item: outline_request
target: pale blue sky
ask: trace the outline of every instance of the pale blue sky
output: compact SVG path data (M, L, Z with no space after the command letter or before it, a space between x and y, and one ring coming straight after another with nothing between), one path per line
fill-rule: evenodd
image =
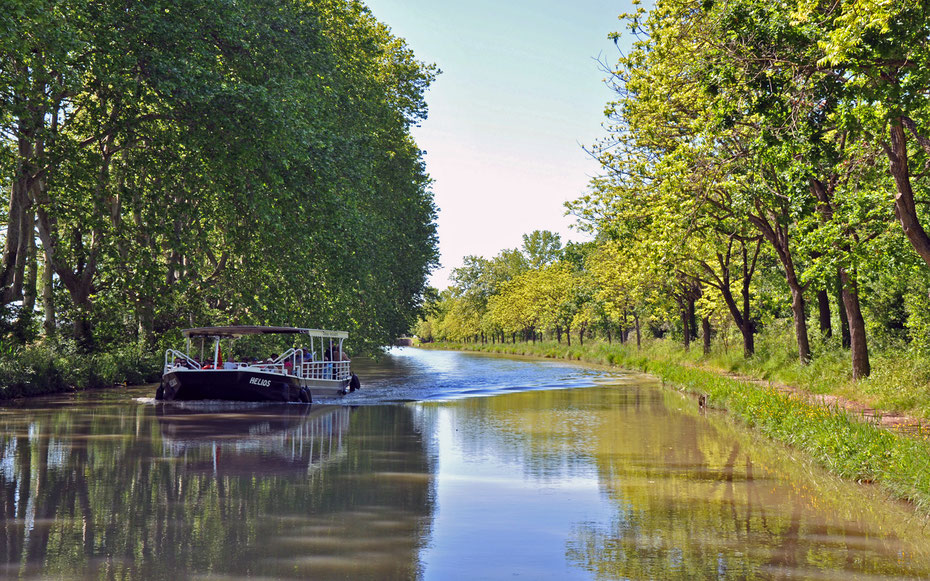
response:
M394 34L405 39L420 60L437 64L443 71L428 93L429 118L413 133L419 146L426 151L427 170L435 181L433 189L440 212L438 222L442 268L433 273L430 284L441 289L449 285L449 274L469 254L492 257L503 249L520 246L522 234L541 228L559 232L564 240L584 240L585 236L569 229L574 220L564 215L563 203L583 194L591 177L598 173L598 166L581 148L602 136L603 108L612 95L603 84L604 74L597 62L598 57L614 63L619 52L606 35L623 27L617 15L631 10L630 0L534 0L446 2L442 0L364 0L376 18L388 25Z

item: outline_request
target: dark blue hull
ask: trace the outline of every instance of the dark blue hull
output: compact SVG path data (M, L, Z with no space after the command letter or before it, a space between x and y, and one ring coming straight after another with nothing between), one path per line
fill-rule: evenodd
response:
M297 377L275 373L246 370L212 370L176 369L164 374L155 398L170 401L208 400L220 400L254 402L311 402L311 393L309 388L302 385Z

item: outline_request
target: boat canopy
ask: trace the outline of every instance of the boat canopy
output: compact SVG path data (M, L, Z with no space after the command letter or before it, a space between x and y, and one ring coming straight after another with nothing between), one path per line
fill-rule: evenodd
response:
M200 337L236 338L248 335L271 334L301 334L321 338L333 338L344 339L348 338L348 331L339 331L277 326L220 326L218 327L203 327L186 329L181 332L185 338Z

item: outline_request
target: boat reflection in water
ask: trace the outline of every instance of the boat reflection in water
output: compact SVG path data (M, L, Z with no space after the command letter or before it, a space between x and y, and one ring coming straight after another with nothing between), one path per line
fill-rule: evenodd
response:
M284 404L253 404L238 402L198 402L166 402L156 407L165 458L183 458L186 471L211 473L218 476L239 475L305 474L345 455L342 438L349 428L352 411L351 407Z
M400 406L354 408L339 406L187 402L153 403L150 398L128 399L112 405L91 394L23 402L0 410L0 578L37 579L140 578L190 578L203 575L229 578L416 579L419 555L432 522L434 490L433 468L411 408Z

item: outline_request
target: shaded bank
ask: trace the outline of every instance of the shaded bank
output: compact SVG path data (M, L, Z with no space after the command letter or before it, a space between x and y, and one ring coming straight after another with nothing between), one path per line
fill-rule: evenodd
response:
M550 345L513 344L509 345L452 344L430 345L431 348L459 349L579 360L591 363L615 365L652 374L670 385L704 396L709 406L725 410L767 436L805 452L827 469L842 477L864 483L878 483L898 498L912 502L922 512L930 512L930 476L925 469L930 463L930 448L924 438L902 435L869 423L860 421L837 409L813 403L806 397L780 391L772 387L655 357L620 346L591 345L585 348Z
M114 386L118 384L133 385L157 381L161 374L162 358L160 354L144 351L137 347L131 346L98 353L83 353L76 349L73 343L49 344L10 348L0 353L0 400Z

